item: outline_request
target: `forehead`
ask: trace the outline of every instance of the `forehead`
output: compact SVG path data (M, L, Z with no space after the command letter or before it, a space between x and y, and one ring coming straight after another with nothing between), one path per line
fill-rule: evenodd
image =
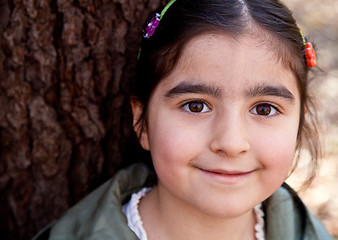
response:
M226 58L244 57L256 59L260 61L273 61L273 63L278 63L280 59L276 53L281 51L273 49L274 40L267 35L262 36L251 34L246 34L236 37L230 35L218 33L205 33L196 36L186 43L177 65L180 67L184 67L184 65L188 65L191 61L201 56L215 58L219 57Z
M256 38L251 35L245 35L235 38L226 34L212 33L207 33L196 36L189 41L184 48L176 66L171 73L166 78L161 81L160 85L169 87L181 81L194 81L195 83L208 82L212 82L225 91L229 91L235 93L234 89L239 89L247 86L261 84L279 84L289 85L297 89L296 79L292 71L284 66L273 51L271 51L271 45L267 44L268 39ZM231 88L226 85L231 83Z

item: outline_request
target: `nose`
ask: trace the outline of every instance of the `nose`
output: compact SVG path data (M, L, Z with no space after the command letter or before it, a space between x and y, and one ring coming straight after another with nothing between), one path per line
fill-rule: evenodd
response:
M212 132L212 135L210 143L210 147L211 151L219 155L228 157L229 158L234 158L238 157L242 155L250 150L250 144L248 136L248 124L245 119L245 117L240 117L233 114L217 117L214 121L211 132Z

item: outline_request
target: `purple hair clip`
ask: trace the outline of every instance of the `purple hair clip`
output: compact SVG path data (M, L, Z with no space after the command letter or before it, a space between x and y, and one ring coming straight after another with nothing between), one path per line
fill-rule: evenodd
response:
M152 18L147 25L147 27L145 29L143 37L145 38L149 38L154 34L155 30L159 24L160 20L160 14L156 13L155 14Z

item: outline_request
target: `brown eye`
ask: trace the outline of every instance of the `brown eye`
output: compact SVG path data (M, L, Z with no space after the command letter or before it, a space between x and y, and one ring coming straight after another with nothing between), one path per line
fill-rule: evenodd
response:
M251 111L254 114L262 116L273 116L277 114L278 112L278 110L272 105L267 103L263 103L255 106Z
M202 113L209 112L210 110L210 109L207 105L207 104L202 101L191 101L182 106L183 109L188 112L193 113Z
M269 115L271 112L271 106L267 104L260 104L262 105L258 105L256 110L259 115Z
M193 112L201 112L203 110L204 104L199 102L193 102L188 104L189 108L190 111Z

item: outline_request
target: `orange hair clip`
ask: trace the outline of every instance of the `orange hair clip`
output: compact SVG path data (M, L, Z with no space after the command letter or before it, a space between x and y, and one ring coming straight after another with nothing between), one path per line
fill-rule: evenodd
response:
M304 50L306 61L309 68L317 67L316 66L316 58L314 49L311 43L309 42L307 42L304 47L305 47Z
M310 68L316 67L316 58L315 51L312 44L309 41L308 43L302 32L300 32L302 37L304 48L304 55L306 62L307 66Z

